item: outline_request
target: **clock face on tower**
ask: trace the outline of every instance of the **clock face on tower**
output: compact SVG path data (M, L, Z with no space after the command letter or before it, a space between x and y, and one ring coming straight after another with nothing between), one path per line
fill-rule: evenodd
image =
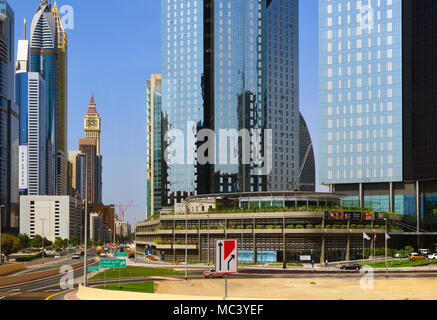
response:
M95 127L96 125L96 121L94 120L89 120L88 123L88 127Z

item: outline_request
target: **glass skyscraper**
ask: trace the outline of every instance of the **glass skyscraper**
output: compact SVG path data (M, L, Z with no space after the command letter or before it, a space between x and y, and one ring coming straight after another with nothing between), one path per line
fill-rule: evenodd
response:
M58 62L57 58L58 44L57 25L53 14L47 0L42 0L33 18L31 26L30 51L30 71L40 73L46 81L46 98L47 102L46 119L46 132L47 146L46 151L47 155L46 166L47 180L46 184L47 190L46 195L52 195L56 194L57 172L57 130L58 98Z
M14 26L15 17L14 12L6 0L0 0L0 202L2 213L1 223L3 231L10 232L18 232L18 212L19 208L18 189L18 145L19 123L19 112L15 103L14 94L15 87L14 72L15 49Z
M171 147L166 175L166 204L171 205L182 200L191 194L221 193L278 190L296 190L298 186L299 153L298 46L298 0L277 1L255 0L234 1L226 0L162 0L162 112L168 122L162 132L174 129L166 139ZM211 141L205 135L212 130L215 134ZM209 142L213 147L205 150L204 142ZM247 130L247 140L243 139L242 130ZM245 141L250 152L244 155ZM207 163L198 160L207 157ZM267 167L273 170L261 171Z
M434 124L437 119L435 108L435 88L437 63L433 60L437 26L436 18L437 1L392 0L319 0L320 52L320 183L331 186L331 190L348 195L343 201L343 205L364 207L384 211L393 211L405 215L405 221L419 230L437 230L437 207L433 199L437 191L437 130Z

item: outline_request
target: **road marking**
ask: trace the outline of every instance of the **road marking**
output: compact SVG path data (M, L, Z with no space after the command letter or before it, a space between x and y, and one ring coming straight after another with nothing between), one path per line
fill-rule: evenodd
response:
M70 289L65 291L57 293L56 293L52 295L51 295L44 300L49 300L58 295L60 295L74 290L76 289Z
M7 291L8 292L14 292L21 291L21 289L14 289Z
M51 290L47 290L44 292L58 292L62 289L49 289Z

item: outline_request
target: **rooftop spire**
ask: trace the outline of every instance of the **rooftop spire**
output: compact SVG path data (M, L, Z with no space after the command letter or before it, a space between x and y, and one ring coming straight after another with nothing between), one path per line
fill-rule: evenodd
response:
M95 104L93 93L89 104L89 109L87 113L90 114L90 113L93 114L97 114L96 106L96 102Z

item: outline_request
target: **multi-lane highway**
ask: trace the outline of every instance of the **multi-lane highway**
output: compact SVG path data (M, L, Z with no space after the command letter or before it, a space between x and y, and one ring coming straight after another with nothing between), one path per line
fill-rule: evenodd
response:
M65 279L65 274L60 274L55 276L37 280L26 283L4 287L0 287L0 301L5 300L44 300L58 293L65 291L61 286L61 281ZM59 268L65 265L70 265L79 263L80 262L84 262L83 255L80 260L69 259L48 265L42 265L39 267L31 269L31 272L37 272L46 270ZM82 265L80 268L75 269L73 273L68 275L70 278L74 279L74 287L77 288L78 283L83 277L84 270ZM88 250L88 260L96 256L95 250ZM96 261L93 265L97 265Z

